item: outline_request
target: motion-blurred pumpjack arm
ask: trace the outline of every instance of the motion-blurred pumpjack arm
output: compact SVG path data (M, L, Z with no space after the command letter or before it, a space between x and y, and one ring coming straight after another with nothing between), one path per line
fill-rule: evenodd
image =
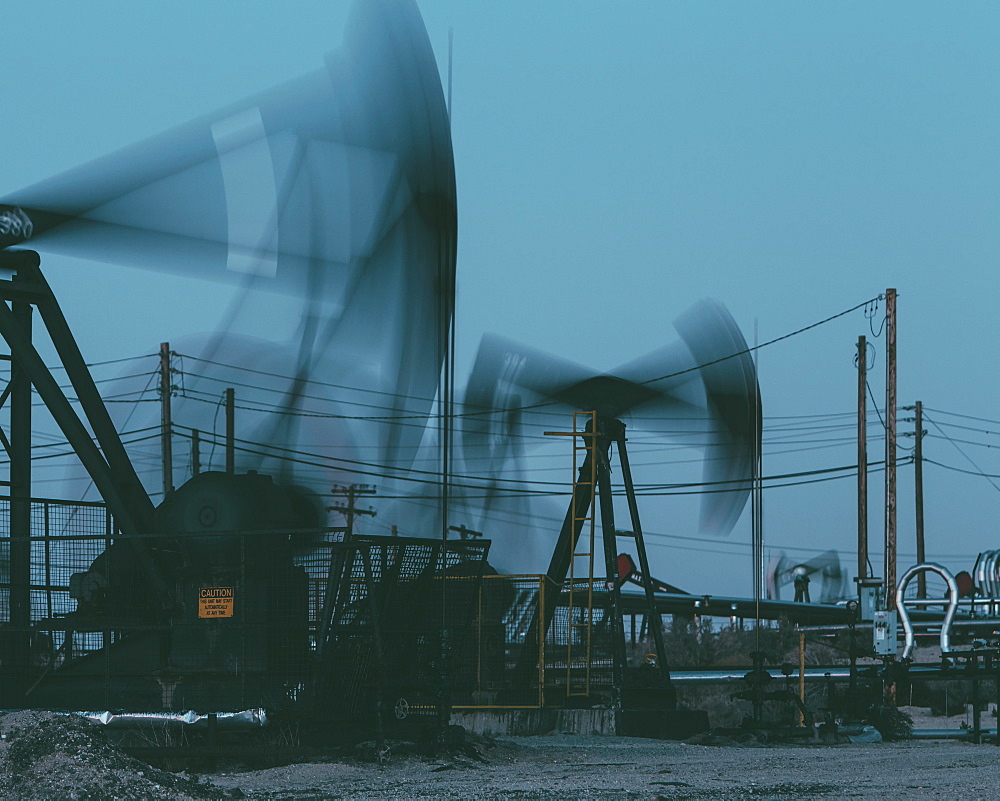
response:
M140 535L154 532L154 507L134 469L55 297L41 273L39 255L32 251L0 251L0 267L17 270L15 280L0 280L0 334L10 347L13 358L18 362L84 466L115 519L117 527L130 544L150 582L155 595L169 608L171 594ZM31 337L18 322L8 301L29 302L37 308L96 438L99 449L32 343Z

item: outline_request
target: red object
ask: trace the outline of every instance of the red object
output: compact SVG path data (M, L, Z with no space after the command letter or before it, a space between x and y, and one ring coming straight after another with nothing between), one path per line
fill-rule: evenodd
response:
M630 555L626 553L620 553L617 557L617 569L619 580L625 580L637 569Z

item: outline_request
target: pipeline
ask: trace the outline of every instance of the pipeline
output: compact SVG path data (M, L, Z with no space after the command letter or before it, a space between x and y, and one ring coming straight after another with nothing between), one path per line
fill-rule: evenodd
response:
M179 712L158 712L152 713L140 712L82 711L57 711L52 714L59 715L74 715L111 728L121 728L144 725L177 724L193 728L208 728L210 717L214 714L218 730L262 728L268 725L266 710L259 708L235 712L223 712L199 714L193 711ZM0 710L0 714L8 714L19 710Z
M736 684L744 683L744 677L751 668L746 666L738 668L711 668L692 670L670 670L671 682L690 686ZM949 680L972 679L970 672L966 668L933 664L911 664L906 672L910 680ZM805 683L819 683L829 681L842 682L850 680L850 667L846 665L830 667L810 668L805 670L803 676ZM883 665L865 665L857 667L857 678L864 680L876 680L883 669ZM772 669L771 674L776 681L782 678L779 672ZM985 679L992 678L993 673L981 677ZM798 675L797 669L792 675L797 681Z

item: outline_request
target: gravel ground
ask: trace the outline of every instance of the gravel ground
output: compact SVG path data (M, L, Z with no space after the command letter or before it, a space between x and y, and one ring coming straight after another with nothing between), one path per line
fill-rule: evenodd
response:
M484 750L485 764L468 758L430 759L395 757L383 766L360 762L298 764L280 768L207 777L218 786L242 790L249 800L460 798L465 799L644 799L664 801L678 799L832 799L935 798L994 799L1000 797L1000 748L945 741L913 741L859 745L706 746L632 738L561 736L507 738Z
M944 741L830 745L762 745L741 733L743 746L730 738L701 738L726 745L701 745L634 738L562 735L485 740L473 736L449 758L420 758L400 742L385 764L375 765L373 749L358 748L356 759L319 761L263 770L221 773L195 779L152 768L125 755L109 742L102 727L80 719L41 712L17 712L0 717L0 799L30 801L201 801L245 798L255 801L326 799L642 799L664 801L679 799L935 798L1000 799L1000 747Z

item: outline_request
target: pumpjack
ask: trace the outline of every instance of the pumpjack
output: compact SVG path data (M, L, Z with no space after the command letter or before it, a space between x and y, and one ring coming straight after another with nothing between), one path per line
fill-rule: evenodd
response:
M704 300L676 321L682 341L604 375L498 337L483 343L469 383L466 438L473 456L487 457L500 471L512 461L502 443L522 441L526 435L509 429L533 409L544 407L550 421L552 410L569 407L574 417L572 436L585 457L573 484L573 495L550 558L540 606L523 649L519 667L525 670L538 655L538 637L547 635L559 609L567 610L565 702L591 705L596 701L622 711L620 732L658 736L697 724L678 712L655 592L664 590L651 575L627 449L625 415L665 414L683 435L696 432L714 449L705 460L705 483L711 491L702 505L702 526L726 534L739 516L749 494L760 447L760 393L750 351L735 322L721 304ZM619 559L622 540L637 554L647 620L656 651L638 668L627 663L624 636ZM596 548L602 552L606 578L598 593L606 599L600 624L610 638L611 687L590 687L589 668L595 657L590 637L595 624L594 581L595 537L587 547L583 532L588 523L593 533L598 506L602 531ZM612 484L612 447L617 453L630 521L629 531L616 528ZM591 567L582 591L573 571L578 559L588 559ZM578 671L572 646L579 641L583 646ZM581 415L587 421L581 431L578 422Z
M290 702L308 659L307 575L292 559L294 540L319 532L317 509L305 492L277 485L266 475L207 472L194 477L155 507L141 484L52 291L43 276L35 251L0 251L0 268L14 271L13 279L0 281L0 334L11 348L12 379L2 399L11 401L12 431L2 442L11 457L11 605L2 658L6 707L82 708L103 706L109 677L115 677L117 703L131 709L282 707ZM30 436L31 388L37 393L85 467L108 507L116 530L107 532L106 545L87 570L69 576L69 595L78 602L76 610L56 619L31 620L30 454L24 440ZM31 325L35 310L49 336L83 412L82 420L33 345ZM32 651L39 632L48 632L54 651L42 656ZM99 648L75 649L74 637L101 636Z
M266 293L284 293L301 305L302 328L278 432L301 413L302 385L332 365L368 376L368 363L379 362L383 370L364 388L413 399L407 411L429 417L442 372L449 376L457 226L454 164L446 104L429 39L414 0L357 4L346 25L342 45L316 69L285 84L0 199L0 266L14 277L0 281L0 333L11 349L12 380L0 396L11 408L10 438L0 435L11 461L10 616L0 639L0 703L6 707L107 705L107 687L124 688L116 703L134 709L278 706L311 696L304 677L320 675L306 660L318 658L308 636L325 602L318 585L334 583L321 563L334 564L317 505L302 488L303 476L276 481L263 474L207 473L197 476L155 506L140 481L32 249L210 279ZM30 430L32 391L40 398L88 473L111 515L107 530L79 539L32 538ZM40 590L31 569L43 544L48 568L50 547L67 556L57 582L46 582L63 602L67 583L77 607L61 618L32 619L32 593ZM32 344L32 316L40 318L72 387L79 414ZM398 452L414 453L423 435L422 425L389 426L379 456L387 465ZM373 337L370 318L375 311L386 318ZM303 543L321 555L306 564ZM84 540L88 556L68 550Z

